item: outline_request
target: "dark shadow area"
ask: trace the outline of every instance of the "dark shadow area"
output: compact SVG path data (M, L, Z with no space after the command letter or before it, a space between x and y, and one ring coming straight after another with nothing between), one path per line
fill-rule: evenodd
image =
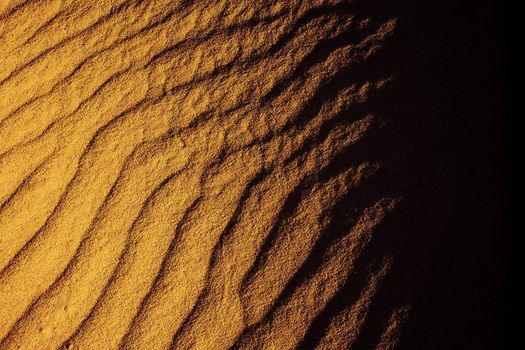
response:
M357 11L359 16L384 19L390 16L399 18L397 32L378 56L359 67L358 71L347 70L348 80L375 75L378 70L392 73L397 81L369 106L370 111L384 119L387 125L376 135L369 136L363 159L377 159L383 166L383 171L371 186L366 186L368 200L378 194L404 194L406 200L401 209L374 233L374 238L349 275L346 284L312 323L299 348L313 349L323 336L330 320L340 311L354 302L369 273L382 256L393 256L395 261L390 273L379 289L352 349L375 349L393 309L411 303L411 315L403 329L398 349L503 349L507 343L507 322L509 289L510 189L509 121L507 114L507 45L504 4L485 1L412 1L400 3L385 0L374 2L355 1L348 11ZM347 228L350 223L336 219L319 244L320 251L327 245L330 237ZM350 196L337 205L332 217L341 218L355 206L355 199ZM303 271L313 271L322 254L316 252L304 266ZM309 274L300 271L287 288L292 290ZM319 99L330 97L331 91L319 92ZM355 148L347 157L357 157Z
M399 349L503 349L507 344L507 322L509 289L510 189L509 121L507 114L507 55L505 6L501 2L475 1L423 2L402 21L397 47L413 47L412 65L405 68L403 94L413 91L414 115L420 114L420 122L412 124L428 141L412 137L410 142L428 144L427 153L416 156L420 165L418 191L414 196L416 205L412 214L420 228L414 231L413 248L423 251L421 282L413 304L412 314L399 345Z

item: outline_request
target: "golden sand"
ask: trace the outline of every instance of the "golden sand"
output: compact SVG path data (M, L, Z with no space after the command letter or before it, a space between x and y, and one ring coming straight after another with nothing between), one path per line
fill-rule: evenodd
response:
M0 349L292 349L310 341L330 303L348 293L351 276L377 228L402 199L375 191L364 200L360 197L383 167L359 149L385 122L365 106L395 80L393 73L363 75L359 73L396 31L396 18L370 17L346 1L182 1L7 0L0 3ZM390 268L389 256L379 256L353 291L352 301L336 309L313 344L319 349L346 349L357 339L375 293ZM378 349L391 349L408 308L403 305L384 311L389 318L376 341Z

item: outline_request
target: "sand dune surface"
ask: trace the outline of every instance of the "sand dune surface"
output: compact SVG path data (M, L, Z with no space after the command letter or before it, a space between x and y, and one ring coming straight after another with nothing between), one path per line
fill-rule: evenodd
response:
M387 2L331 0L244 1L92 0L13 0L0 3L0 349L297 349L395 349L411 309L411 285L396 264L405 258L407 238L403 219L412 206L412 158L403 155L412 145L404 141L407 112L399 109L410 92L401 92L400 67L411 66L396 35L403 25L404 6Z

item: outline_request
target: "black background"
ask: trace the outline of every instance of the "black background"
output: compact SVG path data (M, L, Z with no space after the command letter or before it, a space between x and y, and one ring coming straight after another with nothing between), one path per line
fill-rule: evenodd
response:
M431 136L425 156L424 166L420 169L420 190L418 199L423 208L415 221L419 229L427 232L420 241L414 243L415 249L425 246L424 241L429 241L426 259L419 260L423 267L411 267L420 278L417 296L399 348L404 349L502 349L507 347L509 281L510 209L510 129L508 111L508 85L506 5L502 2L474 1L445 1L416 4L417 10L406 11L406 25L397 38L416 51L407 55L417 57L422 63L405 68L406 86L413 84L412 93L423 103L413 110L421 112L421 122L414 127Z

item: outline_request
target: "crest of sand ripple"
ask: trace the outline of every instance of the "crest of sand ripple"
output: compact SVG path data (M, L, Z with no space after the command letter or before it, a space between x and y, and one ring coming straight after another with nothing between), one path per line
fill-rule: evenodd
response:
M390 256L381 256L371 263L361 257L385 219L398 207L399 195L374 190L383 165L365 150L386 122L370 108L395 81L395 75L374 61L396 29L396 19L383 14L369 15L358 1L135 1L19 0L0 4L0 259L0 349L211 349L244 348L291 349L309 344L322 349L346 348L360 340L369 308L392 261ZM378 348L392 347L408 308L399 307L384 311L391 316L375 341ZM335 310L333 304L351 289L352 301ZM322 335L315 325L326 319ZM352 274L362 275L366 272L354 285Z

